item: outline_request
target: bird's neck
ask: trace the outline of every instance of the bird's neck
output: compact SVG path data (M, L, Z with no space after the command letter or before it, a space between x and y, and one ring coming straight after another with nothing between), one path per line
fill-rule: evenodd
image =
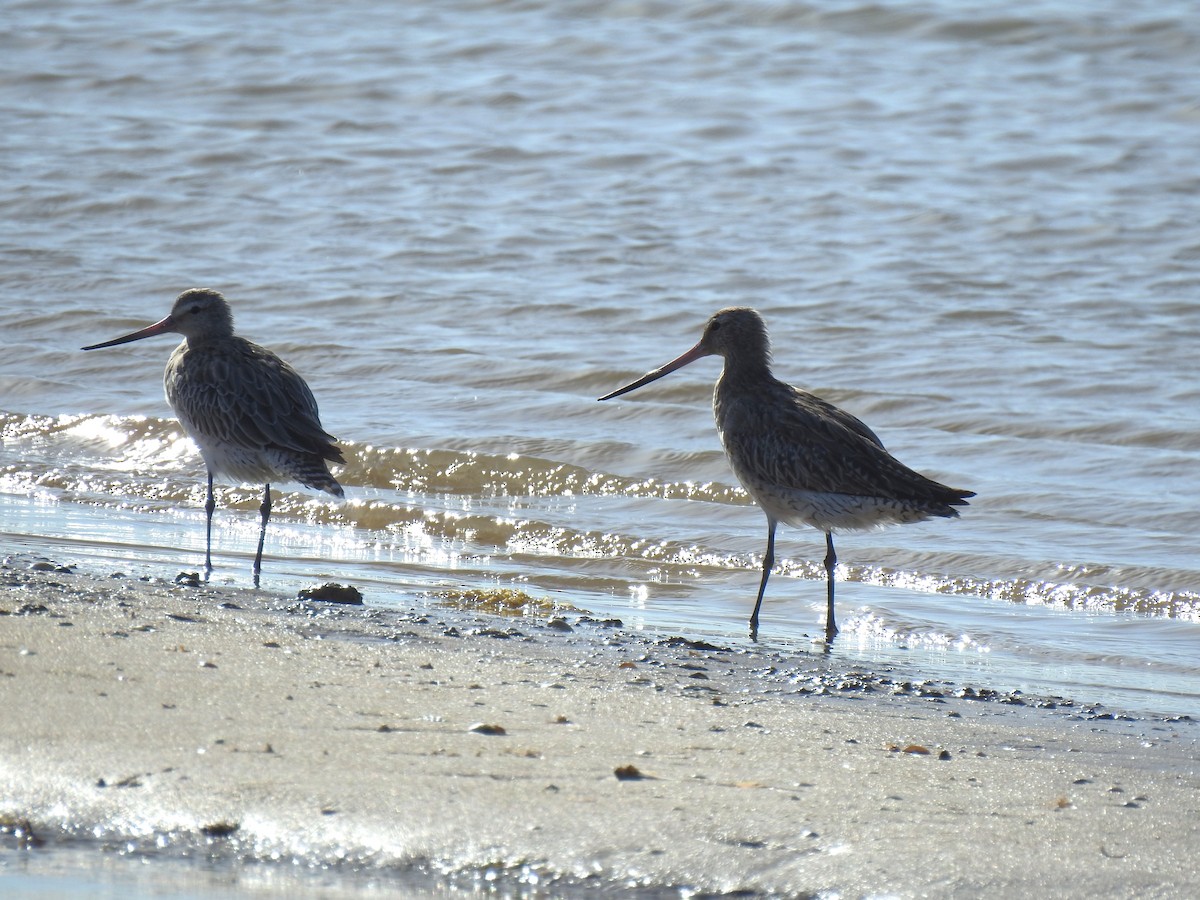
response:
M202 349L211 345L230 342L233 337L233 331L216 333L212 332L206 332L201 334L187 335L183 336L183 343L186 348L192 350Z
M731 392L760 389L765 384L773 380L769 358L757 357L726 358L721 376L717 386L724 391Z

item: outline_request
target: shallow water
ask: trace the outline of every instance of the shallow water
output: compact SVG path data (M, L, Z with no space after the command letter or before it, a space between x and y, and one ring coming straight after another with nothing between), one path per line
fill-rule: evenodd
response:
M265 588L288 591L322 576L356 582L377 605L425 604L449 587L516 586L648 629L743 642L765 540L765 522L730 476L708 410L719 362L707 359L629 397L597 405L595 398L690 347L711 311L735 303L760 308L773 335L777 374L860 415L906 464L978 495L961 518L839 538L839 658L910 666L920 674L1171 714L1200 715L1199 417L1195 355L1200 322L1195 150L1200 24L1155 4L1041 2L998 14L993 3L451 3L437 4L13 3L0 42L0 124L7 139L0 199L4 332L0 368L0 530L4 547L90 567L169 576L203 562L203 469L161 396L168 338L85 354L77 349L162 318L176 292L202 284L226 291L244 335L274 348L304 373L348 455L346 504L285 492L268 539ZM814 653L825 609L819 533L782 529L761 632L767 645ZM249 585L259 489L243 485L221 494L216 580Z

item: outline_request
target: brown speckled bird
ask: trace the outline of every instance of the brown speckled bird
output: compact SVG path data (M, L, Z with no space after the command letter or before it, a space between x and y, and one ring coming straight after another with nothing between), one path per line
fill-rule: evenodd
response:
M225 298L216 290L192 289L179 294L167 318L129 335L83 348L87 350L101 349L165 333L178 333L184 338L169 358L164 375L165 395L186 432L198 446L208 471L206 545L206 572L211 573L211 529L215 501L213 491L214 474L236 482L265 484L260 510L261 528L253 570L256 587L259 582L264 539L271 506L270 481L293 481L343 498L343 489L330 473L327 462L345 463L341 452L320 424L316 400L302 377L276 354L235 334L231 310Z
M788 385L772 376L769 339L761 316L751 308L726 308L715 313L708 321L701 340L687 352L637 380L600 398L605 401L643 386L707 355L721 355L725 367L715 386L713 406L719 434L730 465L737 479L763 510L768 520L768 539L757 598L750 621L750 636L757 639L759 611L773 562L776 524L809 525L826 533L827 610L826 641L832 641L837 632L834 610L835 566L833 532L871 529L891 524L916 522L932 517L958 517L956 506L966 505L974 493L944 486L903 465L886 451L880 439L859 419L818 397Z

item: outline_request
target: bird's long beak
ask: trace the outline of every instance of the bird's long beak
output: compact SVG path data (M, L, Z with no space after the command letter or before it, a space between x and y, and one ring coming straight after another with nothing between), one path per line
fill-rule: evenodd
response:
M708 350L702 347L702 343L697 343L694 347L673 360L650 372L635 381L599 398L600 401L611 399L637 389L683 367L694 361L710 354Z
M156 323L133 333L115 339L81 348L85 350L91 350L110 347L173 331L175 330L175 323L172 317L168 316Z

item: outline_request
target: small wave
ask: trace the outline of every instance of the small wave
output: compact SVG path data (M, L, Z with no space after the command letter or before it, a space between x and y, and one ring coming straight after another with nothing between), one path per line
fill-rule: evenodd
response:
M353 483L408 492L476 497L619 496L675 500L684 499L744 505L749 501L741 488L715 482L669 481L630 478L586 469L569 463L513 453L503 455L469 451L409 448L381 448L365 445L348 444L350 462L345 472L346 479Z
M504 558L531 571L564 573L603 560L586 579L610 591L615 581L693 584L723 571L758 570L762 557L722 547L732 538L715 530L704 505L750 506L749 497L737 486L715 481L669 481L623 476L542 456L454 449L385 447L345 442L348 465L337 473L351 494L345 503L299 491L282 491L275 507L276 518L351 530L360 544L407 548L443 546L477 558ZM90 415L44 416L0 413L0 488L10 493L93 506L141 511L203 508L204 465L176 422L151 417ZM895 568L842 565L838 580L1089 612L1104 611L1200 622L1200 594L1194 588L1194 572L1081 562L1051 563L956 554L949 549L922 556L888 551ZM222 486L219 506L254 516L260 501L260 486ZM778 573L817 581L825 577L817 561L781 560Z

